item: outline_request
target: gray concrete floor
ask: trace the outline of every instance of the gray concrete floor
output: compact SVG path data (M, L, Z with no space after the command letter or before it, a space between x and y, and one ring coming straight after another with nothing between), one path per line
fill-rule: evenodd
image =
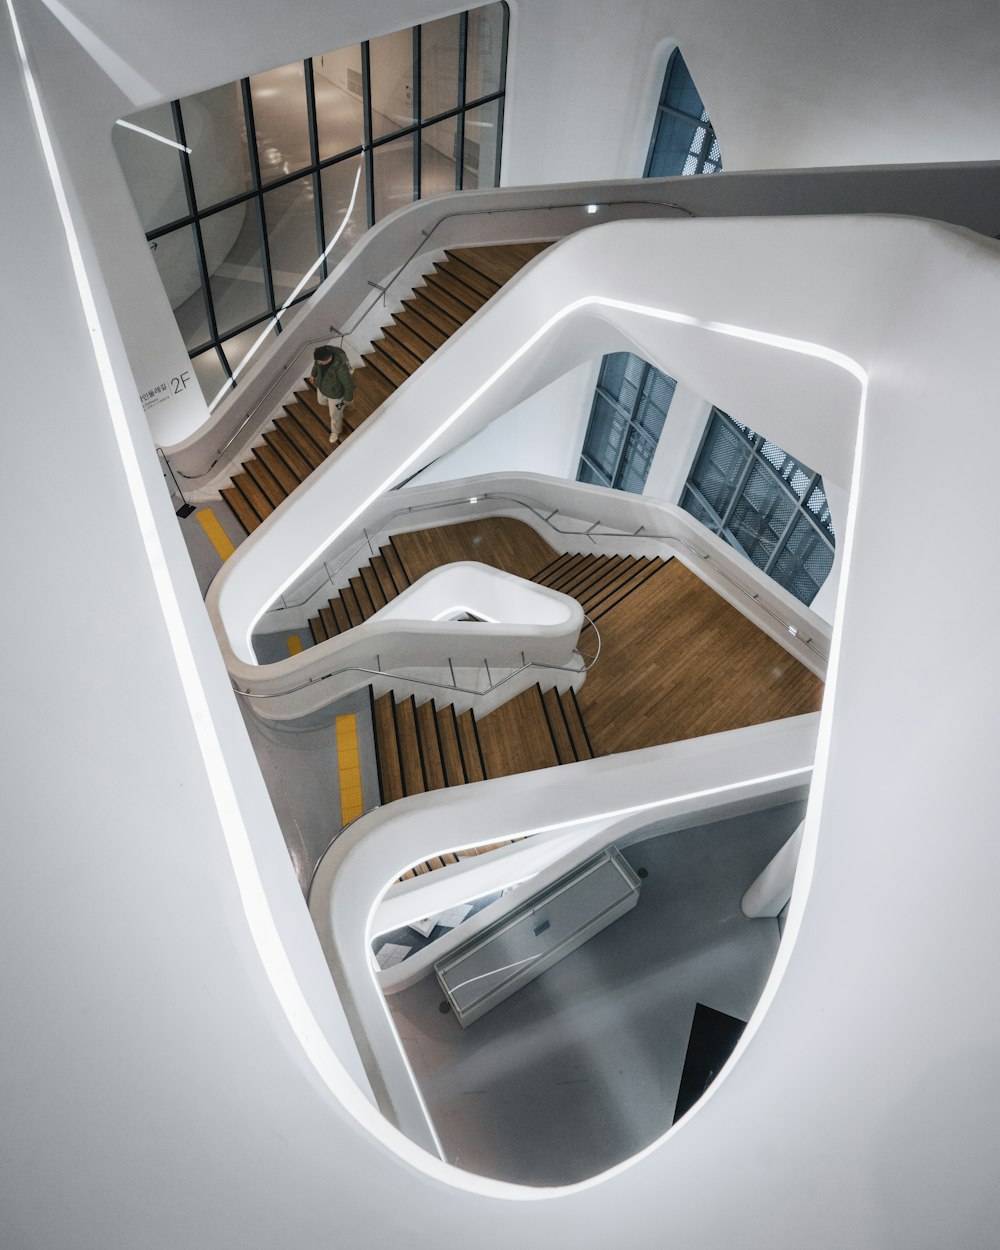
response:
M592 1176L635 1153L670 1127L695 1006L698 1002L746 1021L757 1002L778 949L779 931L775 920L746 920L739 907L743 892L801 820L805 804L795 803L762 813L656 837L624 851L634 868L648 870L637 907L465 1030L439 1007L444 997L432 976L387 1001L449 1160L469 1171L535 1186L567 1184Z
M244 719L303 893L307 892L314 868L340 829L340 798L335 723L337 715L357 713L363 802L366 811L380 803L368 690L364 688L311 717L282 727L260 721L243 703Z

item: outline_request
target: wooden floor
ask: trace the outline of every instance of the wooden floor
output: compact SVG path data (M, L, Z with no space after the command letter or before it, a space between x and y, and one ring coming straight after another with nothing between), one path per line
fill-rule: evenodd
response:
M373 701L382 802L447 786L510 775L725 731L818 710L823 683L676 559L558 555L527 524L511 518L485 518L466 523L394 535L377 558L399 563L393 578L410 582L442 564L471 558L568 593L579 600L601 631L601 652L579 692L556 690L551 673L540 672L539 682L482 717L409 696L396 703L392 691ZM453 853L416 865L407 875L416 875L456 861ZM588 626L584 647L594 646Z
M674 558L601 619L602 652L577 697L596 755L605 755L714 733L818 710L822 698L823 682Z
M412 582L443 563L474 560L530 580L558 554L527 524L512 518L480 518L470 522L393 535L392 542Z
M599 756L691 738L819 710L823 683L676 559L670 559L600 618L601 654L578 694L579 707L594 753ZM536 577L557 555L528 525L510 518L485 519L394 536L393 542L412 580L448 560L477 559L526 578ZM505 713L501 708L478 723L488 775L505 775L520 768L556 764L547 746L512 741L524 722L515 715L517 699ZM521 700L537 697L529 690ZM593 639L582 640L588 650Z

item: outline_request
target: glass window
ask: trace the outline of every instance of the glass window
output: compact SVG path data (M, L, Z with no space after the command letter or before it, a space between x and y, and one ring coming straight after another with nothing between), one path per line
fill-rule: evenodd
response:
M668 62L644 173L645 178L718 172L722 165L718 142L712 125L680 51L676 49Z
M128 119L130 126L116 125L112 133L113 143L131 192L144 231L148 232L189 216L189 208L184 185L181 155L170 104L163 104L133 115ZM145 134L130 127L141 127Z
M184 99L180 104L186 143L191 150L189 157L197 207L201 211L253 190L253 179L247 141L243 100L240 83L227 84Z
M189 225L159 237L149 245L166 293L187 349L191 351L209 342L212 336L197 257L197 247L194 227Z
M414 137L409 136L374 148L372 153L375 206L375 220L379 220L398 208L416 199L414 184Z
M458 132L457 118L453 118L423 128L420 133L421 157L420 194L422 198L457 190L456 151Z
M675 381L631 353L613 353L604 358L597 385L577 479L636 493L642 493L676 385Z
M255 353L265 349L275 336L275 331L267 328L267 322L245 330L223 342L222 349L228 362L230 371L235 374L243 365L248 353L252 352L263 334L263 342L256 349ZM246 367L250 366L249 360Z
M260 232L257 200L251 200L206 217L201 224L207 267L218 330L221 335L268 314L269 310L260 244Z
M504 57L506 6L499 2L471 10L468 14L468 26L466 60L466 102L471 102L501 91Z
M249 78L261 182L266 183L306 168L312 163L307 117L304 63L298 62L255 75Z
M356 45L313 58L313 73L320 160L323 161L363 146L364 138L363 84L360 46Z
M269 191L263 197L275 305L280 306L289 298L305 274L316 261L322 251L317 233L314 175L307 176ZM303 290L313 290L319 283L322 277L317 270Z
M350 217L339 239L327 256L327 267L330 271L361 237L367 229L367 201L365 163L359 158L355 158L324 168L321 173L324 220L325 246L329 244L343 224L350 205L359 165L361 169L361 177Z
M471 109L466 113L464 132L462 189L471 190L498 186L500 149L499 142L500 113L499 100Z
M164 286L189 351L205 358L199 367L207 373L226 366L224 353L214 358L205 351L274 316L343 224L337 243L300 296L314 289L375 221L422 195L497 185L500 160L507 7L497 2L356 45L326 52L126 118L154 132L152 138L116 125L114 141ZM344 222L359 165L361 186L348 222ZM309 129L315 118L315 146Z
M833 566L835 538L821 478L816 473L773 443L714 408L680 503L682 507L740 551L803 602L810 604Z
M431 118L457 109L459 105L461 38L461 18L459 14L420 26L421 92L420 110L423 118Z
M202 353L192 357L192 365L206 402L210 404L214 401L227 379L227 374L220 359L218 349L213 347Z
M375 139L409 128L416 122L414 85L416 80L414 61L414 40L412 30L405 30L378 38L369 42L371 89L372 133Z

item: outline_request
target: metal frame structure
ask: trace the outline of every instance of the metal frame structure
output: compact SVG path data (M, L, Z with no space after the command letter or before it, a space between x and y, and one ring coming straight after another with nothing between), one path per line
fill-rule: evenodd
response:
M262 175L256 137L251 78L243 78L240 84L251 184L250 189L211 204L199 204L185 134L183 99L170 104L188 213L148 231L146 237L154 251L158 241L181 230L191 230L203 300L209 337L188 347L193 362L213 352L229 380L238 361L230 362L223 346L239 335L276 317L284 302L275 296L265 196L282 187L303 183L310 185L314 207L316 257L322 255L328 243L323 207L322 171L360 158L364 161L366 227L376 224L376 157L379 149L409 138L412 142L413 200L421 198L421 135L429 127L455 119L455 190L462 190L466 180L466 118L471 110L497 104L497 138L494 168L480 171L475 186L495 186L499 184L509 21L509 8L503 0L495 6L502 22L498 90L467 100L470 9L458 15L460 25L457 65L456 107L431 116L422 116L421 26L413 27L412 122L377 137L373 134L370 43L360 44L363 121L363 143L321 160L313 64L311 57L303 61L310 157L309 165L267 181ZM202 227L205 220L240 205L252 206L256 216L266 309L238 325L220 328L213 292ZM325 258L312 283L297 296L295 304L307 298L328 274L331 264Z
M592 409L577 475L577 480L638 493L642 491L676 384L674 380L633 354L615 353L604 357L595 392ZM603 435L598 414L602 400L611 404L623 421L620 440L616 448ZM669 393L661 421L650 424L645 418L650 411L659 411L661 406L652 402L651 391L658 380ZM599 440L607 450L614 450L614 465L610 472L600 463L598 450L593 444ZM606 385L610 375L620 369L621 383L616 392ZM637 448L643 449L647 454L635 456ZM625 398L626 389L633 393L630 400ZM640 368L637 375L632 362ZM624 366L618 363L625 357Z
M717 408L713 408L679 504L803 602L811 603L832 566L835 549L835 536L821 476L775 445ZM720 427L730 432L747 451L736 475L730 478L710 460L720 437ZM706 496L706 487L711 478L715 503ZM820 568L812 572L818 554Z
M655 177L719 172L722 166L721 155L714 128L701 101L679 49L675 49L668 60L643 177ZM695 101L698 107L697 115L679 106L686 101ZM692 127L693 133L685 143L684 127Z

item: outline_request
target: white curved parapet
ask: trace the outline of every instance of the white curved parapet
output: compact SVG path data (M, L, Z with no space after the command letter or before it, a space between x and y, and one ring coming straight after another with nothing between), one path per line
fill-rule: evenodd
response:
M747 329L754 301L735 301L731 323L714 319L711 293L697 266L678 267L677 252L710 245L726 222L644 222L599 226L566 239L538 257L440 348L359 430L247 539L214 581L206 601L231 673L254 661L250 637L271 604L395 484L579 363L608 351L631 350L672 371L696 391L713 394L722 407L735 407L748 423L763 426L775 441L791 445L816 471L838 483L850 481L864 372L853 358L816 340L823 318L804 321L799 338L780 332L796 322L774 308L774 330ZM751 286L768 283L775 270L816 267L814 244L826 223L808 219L780 223L757 221L740 223L754 246L737 248L730 261L753 271ZM874 236L885 230L886 222L868 220L863 227ZM817 420L803 427L799 414L811 409Z
M576 647L586 619L576 599L478 562L455 562L430 571L360 625L310 648L290 662L238 668L256 714L269 721L295 720L370 684L376 697L389 690L453 704L460 711L472 706L481 715L535 683L542 671L560 688L581 682L586 662Z
M390 619L440 621L454 621L470 615L483 622L527 627L553 635L557 633L575 641L583 624L583 610L576 599L480 562L460 561L432 569L368 619L382 621Z

